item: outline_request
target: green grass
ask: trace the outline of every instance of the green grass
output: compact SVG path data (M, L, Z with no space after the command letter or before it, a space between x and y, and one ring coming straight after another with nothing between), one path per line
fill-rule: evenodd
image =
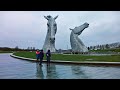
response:
M12 51L0 51L0 53L12 53Z
M73 55L69 55L65 54L67 55L61 54L52 54L51 59L51 60L55 60L68 61L101 61L105 62L103 61L108 62L120 62L120 55L111 55L107 56L109 55L105 56L91 56L77 55L79 54ZM28 58L36 59L36 55L35 52L17 52L13 54L15 55ZM46 57L44 53L44 60L46 60ZM86 60L88 59L93 59L91 60Z

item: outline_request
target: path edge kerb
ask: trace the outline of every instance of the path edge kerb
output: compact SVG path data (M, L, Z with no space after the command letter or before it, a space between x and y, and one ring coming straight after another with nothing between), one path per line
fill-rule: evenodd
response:
M70 64L84 64L97 65L119 65L120 67L120 62L96 62L84 61L85 62L81 61L83 62L78 61L80 62L76 61L59 61L61 60L54 61L56 60L51 60L51 63L57 63ZM35 62L38 62L36 59L26 58L14 55L12 54L14 53L10 54L11 57L19 59L24 60ZM46 60L43 60L43 62L46 62Z

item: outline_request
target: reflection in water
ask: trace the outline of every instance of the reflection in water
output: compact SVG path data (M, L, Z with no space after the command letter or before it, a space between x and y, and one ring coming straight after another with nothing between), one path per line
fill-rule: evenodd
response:
M73 76L74 74L76 78L80 78L85 79L83 78L87 79L88 77L85 73L83 69L82 71L82 67L78 66L71 66Z
M37 70L36 75L37 79L44 79L44 75L42 66L40 65L38 64L40 63L36 63L36 68Z
M54 79L58 78L57 71L56 73L56 68L55 64L49 64L51 65L46 65L46 70L47 74L46 75L46 79L53 79L54 77Z
M44 64L43 62L43 67L39 66L39 63L34 62L30 62L23 60L16 59L9 56L11 55L8 54L0 54L0 79L120 79L120 66L111 66L95 65L77 65L67 64L69 65L61 64L57 64L51 63L50 66L47 67L46 63Z
M58 78L58 75L56 71L56 67L55 64L49 64L51 65L43 64L43 66L39 65L39 63L36 63L36 68L37 70L36 75L37 79L54 79ZM47 72L46 73L46 78L45 75L43 71ZM46 69L43 68L47 67L46 68Z

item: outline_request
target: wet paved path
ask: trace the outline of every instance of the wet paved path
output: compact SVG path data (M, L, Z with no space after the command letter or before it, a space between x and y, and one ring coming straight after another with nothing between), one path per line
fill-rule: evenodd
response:
M53 63L49 66L46 65L46 63L43 63L43 66L41 67L37 64L39 63L27 61L14 58L10 57L10 54L0 54L0 79L120 79L120 66L106 66L98 65L100 66L94 65L75 65L57 64Z

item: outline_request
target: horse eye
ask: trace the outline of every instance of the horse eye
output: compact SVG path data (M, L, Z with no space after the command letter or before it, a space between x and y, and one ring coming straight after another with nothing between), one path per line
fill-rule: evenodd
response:
M49 24L46 25L49 27Z
M56 24L53 25L56 26Z

